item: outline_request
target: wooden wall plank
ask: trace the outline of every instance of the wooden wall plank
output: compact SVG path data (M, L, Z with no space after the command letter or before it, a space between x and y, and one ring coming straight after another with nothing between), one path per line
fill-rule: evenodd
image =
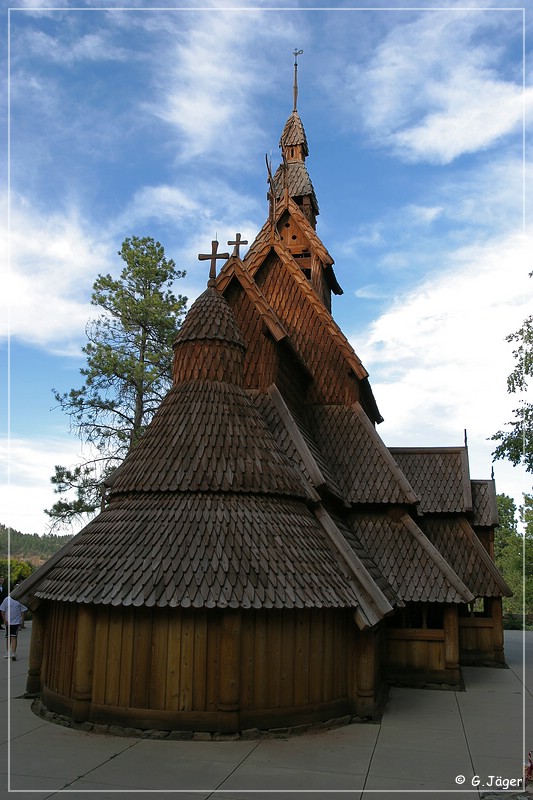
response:
M194 612L183 611L182 616L181 641L180 672L179 710L184 711L192 711L192 690L194 671Z
M309 678L309 698L311 703L316 704L323 702L324 696L323 692L324 686L323 666L324 658L324 639L325 611L322 609L313 610L310 625L310 648L309 667L310 671Z
M169 620L168 633L167 669L166 692L165 707L169 710L178 710L180 703L180 682L181 660L181 641L182 613L180 609L173 609Z
M258 611L255 616L254 655L253 698L252 708L266 708L268 703L267 678L267 657L268 635L268 619L266 611Z
M194 678L192 690L192 708L196 711L202 711L206 710L207 689L207 614L205 610L196 611L195 617L194 636L194 653L193 657L194 669Z
M281 642L282 614L277 610L269 610L267 628L267 661L269 668L266 675L267 683L267 708L279 708L281 704ZM275 665L279 665L277 669Z
M254 635L257 615L255 611L251 610L242 612L241 634L242 632L241 651L241 679L240 704L242 709L249 709L253 708L255 673L254 652L255 644Z
M207 617L207 666L206 689L206 710L209 712L216 712L219 704L219 684L220 680L219 669L220 614L221 613L212 611Z
M166 609L155 608L153 612L152 623L152 638L150 672L150 708L160 710L164 710L166 706L166 689L168 670L168 614Z
M109 613L107 607L99 607L96 613L95 644L94 656L93 679L93 703L105 704L105 690L108 636L108 631Z
M137 609L135 614L134 622L133 662L134 668L131 687L131 706L139 708L146 708L149 702L149 685L150 675L152 630L151 619L152 615L150 609Z
M324 702L329 701L334 696L333 677L333 665L335 657L335 646L333 630L333 623L330 612L326 613L324 632L324 658L323 681L323 698Z
M106 664L105 699L105 703L109 705L118 705L119 692L120 688L120 677L122 669L121 660L122 638L122 630L123 622L121 608L113 608L109 617L108 646Z
M297 612L295 623L295 660L294 683L294 690L293 705L302 705L310 703L310 692L309 684L310 674L310 636L311 616L309 611L304 609Z
M286 707L294 705L294 697L295 689L294 682L296 669L295 662L296 657L295 638L295 614L291 611L286 611L281 616L281 648L280 671L280 703L281 707Z
M134 642L134 610L130 607L122 609L122 624L121 647L120 661L121 665L119 680L119 696L118 705L124 707L130 706L132 675L135 670L135 665L133 660Z

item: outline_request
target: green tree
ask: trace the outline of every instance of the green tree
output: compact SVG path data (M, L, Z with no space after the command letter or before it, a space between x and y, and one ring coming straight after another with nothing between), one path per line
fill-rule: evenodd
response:
M518 531L517 511L515 502L508 495L500 494L497 498L500 523L495 532L494 550L496 563L513 592L513 597L504 599L504 610L509 613L518 614L533 614L533 496L524 494L524 504L520 509L521 521L525 524L523 533Z
M163 246L150 237L125 239L119 253L125 264L118 279L109 275L99 275L93 285L91 304L101 309L101 314L88 323L86 331L88 342L83 348L87 365L79 370L85 381L81 387L62 394L53 389L54 396L60 407L70 418L72 428L83 442L91 446L96 455L73 467L57 466L51 480L55 493L62 497L47 513L53 521L52 527L57 527L92 514L100 506L102 480L115 469L137 442L172 383L172 343L185 311L186 297L174 295L171 288L174 281L184 276L184 272L176 269L174 261L166 259Z
M28 577L33 572L35 568L30 562L11 557L12 558L0 558L0 576L4 577L7 583L8 579L12 586Z
M513 410L514 418L508 422L509 429L504 431L497 431L490 439L499 442L493 453L494 459L508 459L516 466L522 464L528 472L533 472L533 403L525 401L528 385L528 380L533 377L533 316L529 316L524 322L520 329L506 337L506 341L516 344L513 354L515 361L515 367L507 379L507 391L513 394L522 395L523 399L518 407Z
M520 510L521 520L524 526L522 558L523 583L524 597L524 608L526 614L533 614L533 495L524 494L524 503Z

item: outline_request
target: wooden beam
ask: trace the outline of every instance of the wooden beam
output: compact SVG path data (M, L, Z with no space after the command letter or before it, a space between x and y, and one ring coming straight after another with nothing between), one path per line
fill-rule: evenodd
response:
M219 655L220 653L219 672L218 730L222 732L233 732L239 730L241 649L241 610L228 609L223 611L220 626Z
M448 681L452 684L457 684L460 680L459 653L459 636L458 613L458 606L455 604L446 604L444 608L444 637L445 667L449 676Z
M92 697L95 630L95 621L93 608L85 604L78 607L73 684L73 696L72 719L76 722L88 721Z
M42 688L41 675L41 669L43 660L45 636L45 628L46 608L41 605L38 610L32 611L32 626L29 657L29 665L26 689L28 695L40 694Z
M300 456L311 478L312 483L315 488L320 488L326 486L326 480L322 474L303 436L290 411L276 385L272 384L268 389L268 393Z

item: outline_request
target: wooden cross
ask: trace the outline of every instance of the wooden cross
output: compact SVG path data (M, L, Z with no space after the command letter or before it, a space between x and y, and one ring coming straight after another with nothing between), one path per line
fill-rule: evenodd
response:
M234 245L234 249L232 255L235 256L240 257L239 249L241 244L245 245L249 244L247 240L241 240L241 234L236 232L236 240L227 242L228 245Z
M216 259L229 259L229 253L217 253L218 245L218 241L214 240L212 242L212 250L211 254L198 254L198 260L211 260L210 268L208 286L214 286L216 278Z

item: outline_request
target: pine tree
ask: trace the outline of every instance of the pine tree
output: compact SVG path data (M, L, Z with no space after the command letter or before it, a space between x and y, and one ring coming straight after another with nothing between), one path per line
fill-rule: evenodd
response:
M171 385L172 379L172 344L185 311L186 297L174 295L171 288L174 281L184 276L184 272L176 269L174 261L166 259L163 246L151 238L131 237L124 241L119 254L125 263L119 278L114 278L109 274L98 276L94 283L91 303L102 312L88 323L86 331L88 342L83 348L87 363L79 372L85 379L82 387L63 394L52 390L60 408L70 417L71 427L85 444L97 454L75 467L56 466L51 481L61 499L45 512L52 518L54 528L93 514L100 504L102 482L120 463L138 441Z

